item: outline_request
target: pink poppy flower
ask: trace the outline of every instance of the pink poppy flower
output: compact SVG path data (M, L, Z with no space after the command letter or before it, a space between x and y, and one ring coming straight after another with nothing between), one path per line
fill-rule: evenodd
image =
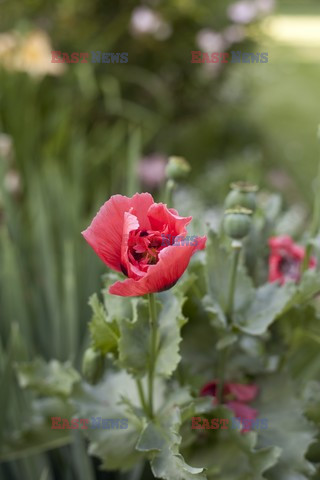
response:
M273 237L269 239L270 254L269 259L269 282L279 281L282 284L288 281L292 280L296 282L300 281L301 271L301 265L305 255L305 249L302 247L294 243L290 236L280 236L278 237ZM314 268L316 264L315 258L311 258L309 264L309 268Z
M236 383L230 383L226 382L223 387L222 403L232 410L237 418L244 420L251 421L255 420L258 414L257 410L246 404L255 399L258 393L258 388L255 384L247 385ZM203 396L208 395L213 397L213 402L216 406L218 403L217 395L218 387L218 380L207 383L201 390L200 395ZM241 432L246 432L251 430L246 421L244 422Z
M161 203L155 203L152 196L148 193L136 194L131 198L120 195L113 196L102 206L89 227L82 233L85 239L105 264L112 269L124 273L128 278L123 281L116 282L108 289L111 294L123 296L137 296L169 289L175 284L185 271L193 254L197 251L205 248L206 237L193 237L192 241L188 241L186 227L193 217L180 217L177 211Z

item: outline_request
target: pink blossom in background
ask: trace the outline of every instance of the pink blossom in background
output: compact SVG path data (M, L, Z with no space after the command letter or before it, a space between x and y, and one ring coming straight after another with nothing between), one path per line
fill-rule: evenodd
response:
M203 29L198 32L196 38L196 42L200 49L206 52L219 52L223 51L225 46L224 41L222 35L209 29Z
M228 15L231 20L236 23L247 24L253 21L256 17L258 13L258 8L256 3L252 1L247 0L243 0L235 3L229 6L228 11Z
M255 420L258 414L257 410L247 405L257 397L258 393L258 387L254 384L249 385L236 383L226 382L223 386L222 403L232 410L236 417L239 417L245 419ZM200 393L201 396L212 396L214 405L218 404L217 394L218 392L218 381L214 380L204 385ZM243 425L242 433L249 431L251 429Z
M162 185L165 179L165 169L167 162L167 157L163 155L159 154L152 154L143 158L138 165L138 175L140 179L144 186L151 188L156 188Z
M168 38L172 33L172 29L170 25L162 19L160 15L156 12L148 7L140 6L133 10L130 22L131 32L135 35L141 35L150 34L154 36L157 40L164 40Z
M241 42L245 38L246 34L245 28L243 26L239 25L230 25L230 26L226 28L223 32L223 36L227 44L231 45L235 43Z

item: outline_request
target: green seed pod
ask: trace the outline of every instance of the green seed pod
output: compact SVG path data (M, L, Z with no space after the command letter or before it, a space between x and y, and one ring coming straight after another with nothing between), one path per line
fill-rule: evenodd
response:
M225 206L228 210L239 206L250 210L254 212L256 208L256 196L257 186L249 184L245 182L237 182L231 184L231 190L227 196L225 202Z
M188 162L182 157L172 156L173 157L169 157L169 159L168 163L166 167L166 174L167 178L174 180L177 180L186 177L187 175L191 170L191 168Z
M104 356L99 352L90 347L85 352L83 357L82 370L83 375L87 381L89 383L93 385L97 383L101 378L103 374L104 368Z
M252 211L244 208L239 207L235 209L230 209L225 212L224 223L224 229L227 235L231 238L236 240L240 240L247 236L250 231L252 221L251 218Z

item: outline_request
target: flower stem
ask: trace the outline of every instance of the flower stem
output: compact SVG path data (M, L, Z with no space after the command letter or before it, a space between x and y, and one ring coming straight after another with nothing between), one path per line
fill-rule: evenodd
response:
M166 183L164 197L164 203L168 205L169 207L172 206L172 195L175 185L175 184L174 180L170 179L168 179Z
M225 376L225 366L228 355L228 353L229 347L225 347L223 351L221 353L220 362L219 381L217 387L217 396L218 404L222 404L223 402L223 391Z
M157 318L155 297L153 293L148 294L149 306L149 310L150 332L150 354L149 361L148 384L148 394L149 408L149 412L151 419L153 416L153 408L154 410L153 400L154 373L156 360L157 350Z
M233 240L232 244L233 252L233 257L231 274L229 288L228 298L226 310L227 317L231 317L233 313L235 288L236 286L237 271L242 244L240 241Z
M230 329L231 325L232 318L234 305L234 298L236 286L237 272L241 249L242 249L242 242L234 240L232 243L233 255L230 282L229 286L228 299L226 309L226 314L228 322L227 328ZM229 348L230 347L226 346L221 354L220 363L219 380L217 388L217 395L218 403L221 404L223 399L223 392L225 373L225 367L229 353Z
M315 184L315 199L312 218L309 241L306 247L305 255L302 263L301 272L302 274L308 269L312 252L312 244L310 243L310 239L313 239L317 234L319 229L320 215L320 163Z
M144 411L148 416L149 414L149 410L148 406L146 402L144 393L141 379L136 379L136 383L140 401L142 407Z

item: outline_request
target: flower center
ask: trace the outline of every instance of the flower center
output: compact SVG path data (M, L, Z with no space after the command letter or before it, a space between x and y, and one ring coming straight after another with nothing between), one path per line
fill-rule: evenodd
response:
M160 232L156 231L146 231L137 230L130 233L128 244L129 255L129 259L132 264L139 267L140 269L145 271L149 265L155 265L158 261L158 257L159 253L163 247L162 244L162 237Z
M280 270L283 275L287 278L295 281L299 280L300 276L300 268L301 262L292 258L286 257L281 260L280 265Z

